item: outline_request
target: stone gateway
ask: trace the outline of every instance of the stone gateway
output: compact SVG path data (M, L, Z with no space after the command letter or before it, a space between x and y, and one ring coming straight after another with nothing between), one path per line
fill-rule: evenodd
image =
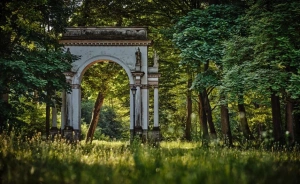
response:
M105 61L111 61L117 63L126 71L129 80L128 91L128 95L130 95L130 128L131 136L135 135L139 135L146 139L150 138L159 139L159 123L158 84L160 75L158 72L158 57L155 52L155 62L153 67L148 67L148 48L153 41L147 39L147 28L143 27L80 27L76 28L67 28L60 41L68 52L81 57L72 64L72 70L65 72L66 80L72 85L72 92L68 93L64 92L62 96L61 123L61 132L64 137L71 137L76 140L80 140L81 100L81 84L84 73L89 67L98 62ZM149 90L154 90L154 115L153 130L149 130ZM56 118L52 118L53 122L51 134L57 133ZM53 117L55 117L56 110L52 109Z

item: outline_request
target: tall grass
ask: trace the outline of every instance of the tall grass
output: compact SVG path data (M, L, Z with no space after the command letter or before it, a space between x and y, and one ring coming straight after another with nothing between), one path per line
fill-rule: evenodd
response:
M295 150L286 151L243 150L213 147L207 148L202 148L200 144L195 143L173 142L162 142L159 148L153 147L136 142L131 145L126 142L114 142L96 141L91 144L78 143L76 144L70 144L62 140L58 139L54 141L43 141L39 135L27 140L23 140L17 137L0 135L0 163L1 179L2 183L71 183L82 183L86 184L99 183L151 183L155 184L164 183L237 183L241 184L246 183L300 183L300 154Z

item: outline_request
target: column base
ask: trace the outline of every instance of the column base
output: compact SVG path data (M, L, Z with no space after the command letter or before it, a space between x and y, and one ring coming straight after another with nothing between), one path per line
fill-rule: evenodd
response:
M142 140L143 142L147 142L148 140L148 130L146 129L144 129L142 133Z
M158 127L153 127L153 129L149 132L148 136L149 134L149 140L154 143L160 142L161 140L160 128Z
M142 138L143 132L144 131L141 126L137 126L139 127L135 127L135 136L140 137L138 138Z
M141 126L137 126L139 127L135 127L135 129L130 129L130 143L132 143L134 139L134 138L138 138L139 139L143 141L141 142L146 142L147 138L147 134L148 130L143 130Z
M67 140L71 142L74 140L73 135L73 127L71 126L65 126L64 130L63 131L63 137Z
M56 127L51 127L49 134L52 139L56 136L60 134L60 130Z
M81 131L77 129L74 129L73 133L74 132L73 136L74 135L73 137L74 141L80 141L81 139Z
M160 132L160 128L159 127L155 127L151 130L150 131L147 129L142 129L142 127L135 127L135 130L131 129L130 132L130 143L132 143L134 139L134 137L138 138L144 143L149 143L155 145L153 146L158 146L160 141L161 141L162 137ZM135 133L135 137L134 135Z

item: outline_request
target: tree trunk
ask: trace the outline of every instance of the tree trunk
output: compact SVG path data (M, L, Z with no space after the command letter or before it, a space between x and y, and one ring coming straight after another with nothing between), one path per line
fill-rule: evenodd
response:
M0 134L2 133L6 126L7 119L7 115L6 111L9 111L9 104L8 100L9 96L6 92L6 94L2 94L1 98L2 102L2 106L3 110L7 110L5 111L0 112Z
M282 129L281 124L281 115L280 104L280 100L278 96L274 93L272 93L271 98L272 113L273 129L274 138L275 142L278 142L283 143Z
M92 117L88 130L86 137L86 143L91 142L92 142L95 130L96 130L97 124L99 120L100 115L100 111L104 101L104 94L102 92L98 92L98 95L96 100L95 103L93 112Z
M83 13L82 18L78 24L78 26L87 26L90 22L91 17L90 16L90 5L92 1L91 0L87 0L83 1L83 3L82 8L83 6L82 15Z
M198 95L198 113L200 120L200 125L202 134L202 138L203 142L207 142L209 138L207 122L207 118L204 107L204 101L203 96L200 92Z
M295 127L294 132L294 136L295 142L300 142L300 110L299 112L300 108L298 103L294 103L293 105L294 109L294 112L293 112Z
M204 107L206 114L207 120L209 127L211 138L216 139L217 137L215 128L212 118L212 111L209 100L208 95L206 89L204 89L203 93Z
M250 130L247 120L245 107L244 104L238 104L239 118L240 122L240 126L244 136L246 139L253 140L255 139L253 135Z
M46 104L46 139L48 139L50 131L50 106L47 102Z
M188 75L187 92L187 116L185 130L185 137L187 141L191 141L191 122L192 106L192 92L189 88L191 87L192 83L192 77L190 73L188 71Z
M46 94L47 99L46 104L46 118L45 116L46 120L45 120L46 122L46 139L48 139L50 132L50 107L51 95L51 91L49 90L47 90L47 96ZM36 93L35 95L37 95Z
M287 131L289 132L288 139L289 143L292 144L293 144L295 140L294 137L294 133L293 116L293 104L288 98L286 105L286 117Z
M230 126L229 117L228 108L227 104L222 104L221 107L221 125L222 133L224 137L225 144L229 146L232 146L232 138ZM221 96L221 100L225 99L225 98L222 94Z
M207 119L207 120L209 127L211 135L212 138L215 139L217 138L216 133L216 132L212 118L212 112L208 96L206 89L204 89L202 95L203 103ZM208 60L205 64L204 62L204 72L206 72L209 68L209 64L210 64Z

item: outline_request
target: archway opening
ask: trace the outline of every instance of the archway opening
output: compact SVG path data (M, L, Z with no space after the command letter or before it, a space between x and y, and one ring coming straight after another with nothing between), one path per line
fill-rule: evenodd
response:
M95 139L102 140L119 140L124 139L128 140L130 133L128 130L130 119L130 104L129 79L127 74L123 67L114 61L108 60L97 60L86 66L81 75L81 130L83 137L86 141Z

